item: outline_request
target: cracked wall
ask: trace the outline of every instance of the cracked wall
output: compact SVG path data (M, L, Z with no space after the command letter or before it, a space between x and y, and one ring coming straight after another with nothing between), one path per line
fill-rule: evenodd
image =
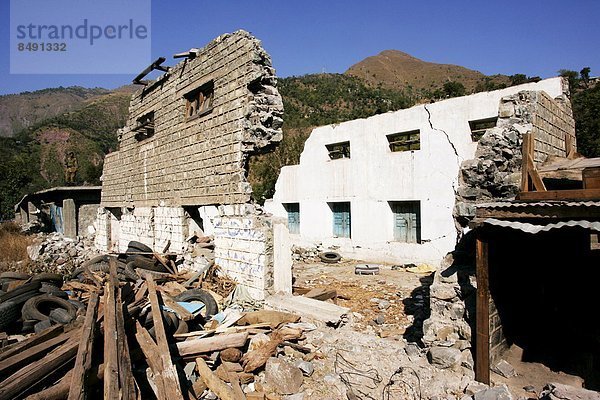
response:
M444 352L455 361L452 365L437 365L442 368L464 369L466 374L472 374L473 367L472 346L472 332L475 320L475 298L476 290L474 237L466 228L475 215L476 203L496 201L504 199L514 199L520 190L522 154L521 150L523 134L530 132L534 134L535 144L535 162L542 162L549 156L567 156L566 141L570 141L576 150L574 122L571 109L566 82L556 78L554 90L523 90L501 97L498 104L498 119L495 127L488 129L480 139L473 157L462 162L460 172L454 215L460 240L453 252L447 255L436 275L430 290L430 303L431 315L423 324L423 341L432 353ZM490 298L490 359L496 361L508 346L494 301Z
M269 220L250 205L251 187L246 178L248 157L252 154L269 151L282 140L283 103L276 86L277 80L268 55L258 40L244 30L220 36L198 51L194 57L186 58L154 81L150 82L132 96L127 124L119 133L119 150L106 156L102 179L102 209L98 212L96 246L102 250L125 251L130 240L140 241L159 252L170 241L170 250L181 254L187 247L186 238L202 225L204 229L198 235L213 235L217 265L240 283L255 290L256 298L263 298L263 291L272 286L273 251ZM244 226L244 230L234 230L237 225Z
M453 212L459 184L458 178L461 162L475 157L477 143L472 140L469 122L498 116L500 99L523 90L544 90L556 96L562 93L560 77L492 92L480 93L382 114L368 118L315 128L307 140L298 165L284 167L279 176L273 201L265 204L266 209L279 217L287 217L285 203L299 203L300 233L292 236L294 244L303 247L335 247L345 257L376 262L426 262L438 265L444 256L454 248L459 234L454 223ZM394 215L391 202L418 201L420 206L420 243L404 243L394 236ZM351 234L349 238L333 237L333 217L331 204L337 202L350 202ZM387 135L419 130L421 147L417 150L391 152ZM330 159L326 145L350 142L350 158Z

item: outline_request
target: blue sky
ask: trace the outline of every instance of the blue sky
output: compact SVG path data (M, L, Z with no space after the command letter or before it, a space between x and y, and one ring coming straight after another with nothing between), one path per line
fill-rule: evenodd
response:
M322 72L343 72L354 63L387 49L397 49L427 61L460 65L489 74L501 73L509 75L517 73L545 77L555 76L560 68L579 70L586 65L590 67L592 76L600 75L600 0L556 0L487 1L445 0L425 1L378 0L364 1L322 0L318 1L214 0L210 2L199 0L152 0L151 57L167 56L167 66L176 63L170 56L193 47L201 47L222 33L245 29L257 36L271 55L279 77ZM130 82L134 75L13 75L9 74L10 26L9 0L2 0L0 6L0 94L14 93L52 87L73 85L114 88ZM152 60L139 60L139 72ZM127 55L114 53L115 58Z

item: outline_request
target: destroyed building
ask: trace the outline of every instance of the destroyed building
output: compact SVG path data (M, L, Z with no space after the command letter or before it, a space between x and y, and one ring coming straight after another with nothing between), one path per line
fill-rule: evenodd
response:
M166 72L154 81L136 81L145 85L132 96L127 124L119 133L119 150L106 156L103 170L101 207L98 212L96 242L97 248L104 251L124 251L131 240L139 241L159 252L170 242L170 251L182 253L189 236L214 235L215 262L223 271L244 286L257 298L262 298L265 290L273 285L273 222L258 212L250 201L251 187L246 178L249 155L270 149L282 139L282 99L276 87L277 80L269 57L258 40L244 30L216 38L203 49L192 49L181 63L169 68L159 67Z
M265 206L273 214L287 219L293 243L300 246L335 246L342 255L350 258L378 262L428 262L436 264L453 249L464 228L455 219L453 214L468 219L474 212L474 205L469 203L478 196L492 198L504 191L513 196L511 174L492 167L504 165L506 160L520 166L519 155L508 152L495 154L481 163L468 165L477 172L479 168L488 171L499 190L486 191L485 187L460 187L459 172L463 162L475 159L480 139L487 129L507 125L511 126L507 139L519 143L521 128L507 116L512 106L512 116L521 114L523 106L504 99L524 91L536 93L540 121L547 121L543 106L548 106L552 117L557 113L553 98L562 98L568 89L561 78L553 78L499 90L455 98L361 119L315 128L307 140L298 165L283 167L277 182L273 201ZM552 122L541 122L535 127L545 134L537 136L536 154L540 156L548 154L563 155L565 135L574 139L574 126L570 115L569 123L559 125Z

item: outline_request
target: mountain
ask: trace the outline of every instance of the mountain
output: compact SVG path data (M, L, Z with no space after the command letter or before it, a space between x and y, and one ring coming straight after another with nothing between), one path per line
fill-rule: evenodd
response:
M412 94L428 94L443 86L447 82L458 82L464 85L467 93L481 89L485 89L486 82L498 85L504 84L508 85L510 81L509 76L497 75L489 77L477 71L460 66L448 64L440 64L424 61L398 50L386 50L374 56L369 57L350 67L344 74L357 77L374 86L381 85L388 88L405 91Z

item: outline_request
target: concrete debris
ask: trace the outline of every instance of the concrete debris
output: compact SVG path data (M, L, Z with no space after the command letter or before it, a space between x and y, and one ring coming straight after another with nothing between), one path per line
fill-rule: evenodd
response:
M474 394L474 400L513 400L513 397L505 384L501 384L501 385L479 391Z
M504 360L500 360L500 361L493 365L491 368L492 371L506 378L510 378L517 375L514 369L508 362Z
M429 355L428 353L429 360L432 364L441 368L451 368L460 364L461 360L461 354L460 350L454 348L442 347L433 347L429 349Z
M74 239L68 238L59 233L52 233L48 234L40 233L36 235L33 245L28 246L27 251L29 257L31 261L29 268L30 272L58 272L66 274L70 273L98 253L93 244L93 237L84 237L78 236Z
M600 400L600 392L593 391L557 383L550 383L545 385L540 395L539 399L546 400Z
M338 325L348 316L349 309L326 302L312 299L301 296L291 296L277 294L265 298L265 308L281 311L288 312L300 315L309 320L315 321L319 321L334 325Z
M283 394L293 394L298 392L303 382L303 372L285 359L271 357L267 362L265 368L265 382L271 387L275 388L278 393Z

